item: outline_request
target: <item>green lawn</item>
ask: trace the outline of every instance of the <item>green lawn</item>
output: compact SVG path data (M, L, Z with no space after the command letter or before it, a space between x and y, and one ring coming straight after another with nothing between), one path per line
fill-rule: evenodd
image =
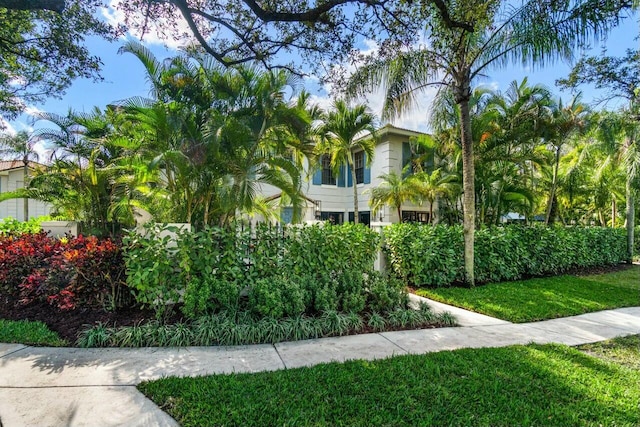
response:
M615 308L640 305L640 266L634 265L622 270L610 273L587 276L572 276L568 275L483 285L475 288L449 288L419 289L416 294L442 302L513 322L527 322L562 317Z
M628 337L616 338L611 340L578 346L578 349L590 355L640 371L640 335L633 335Z
M192 378L168 378L139 385L139 389L184 426L273 426L277 425L314 426L427 426L431 425L500 426L602 426L640 426L640 388L630 386L640 383L640 371L635 370L589 356L575 349L561 345L530 345L485 349L468 349L420 355L403 356L373 362L357 361L320 365L315 367L254 374L237 374Z
M0 343L19 343L32 345L55 346L62 346L67 343L59 337L56 333L50 330L44 323L35 321L12 321L0 319Z

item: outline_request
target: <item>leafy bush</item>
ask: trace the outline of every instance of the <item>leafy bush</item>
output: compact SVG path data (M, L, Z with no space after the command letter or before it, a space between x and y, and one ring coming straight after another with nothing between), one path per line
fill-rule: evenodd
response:
M0 235L6 235L10 234L18 236L24 234L38 234L41 230L41 223L45 221L49 221L54 218L50 216L31 217L28 221L20 221L10 217L0 220Z
M192 233L156 225L148 228L144 237L132 232L125 240L126 246L125 255L129 284L135 290L140 303L153 307L160 318L173 302L183 300L182 312L189 318L225 311L246 310L262 316L277 318L330 311L361 312L366 309L368 290L364 276L372 273L380 236L363 225L327 226L319 226L278 228L262 225L253 230L238 227L226 229L208 228ZM404 290L396 287L390 287L397 295L374 300L377 308L385 301L399 301ZM175 238L161 237L167 230L176 233Z
M45 301L62 310L74 309L78 306L86 306L113 309L128 302L129 293L125 287L124 270L120 245L109 239L100 240L95 237L86 238L82 236L62 241L40 232L36 234L28 234L0 237L0 291L20 298L21 303L28 304L36 300Z
M61 242L57 239L49 237L43 232L33 234L24 234L19 236L9 235L0 236L0 291L14 296L18 295L20 291L19 286L30 275L37 269L44 267L49 259L55 254L60 252Z
M305 311L305 295L306 291L298 281L291 281L281 276L276 276L271 278L259 279L254 282L249 298L251 308L254 313L264 317L280 318L285 317L291 317L303 314Z
M447 285L463 277L464 269L463 255L464 246L461 226L423 226L413 223L403 223L393 225L385 229L384 235L386 246L385 248L392 270L406 282L417 284L427 284L439 286Z
M158 317L162 317L169 306L176 304L184 291L184 286L181 282L175 248L169 248L172 239L171 235L160 236L163 231L177 232L178 228L162 227L153 225L146 228L147 235L143 236L132 230L123 238L124 251L123 255L126 272L127 285L134 290L136 301L144 307L150 307L154 308Z
M621 263L626 259L626 242L624 230L598 227L527 227L515 225L511 226L486 228L476 231L475 252L475 275L478 282L514 280L524 276L534 276L559 273L574 268L591 267ZM385 230L386 250L393 272L413 285L444 286L463 280L463 236L461 227L429 226L414 224L395 224Z

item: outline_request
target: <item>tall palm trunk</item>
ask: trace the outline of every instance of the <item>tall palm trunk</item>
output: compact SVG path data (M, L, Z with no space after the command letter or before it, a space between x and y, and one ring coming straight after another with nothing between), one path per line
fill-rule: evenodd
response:
M356 177L355 164L352 160L352 162L350 162L350 168L353 186L354 213L354 223L357 224L359 223L358 199L357 184Z
M23 172L23 186L26 190L27 186L28 180L28 160L24 159L23 162L24 167ZM26 196L24 199L23 197L23 209L24 221L28 221L29 219L29 208L28 204L29 200Z
M560 145L556 149L555 158L555 162L552 181L552 187L549 196L546 214L545 217L545 225L547 225L551 222L553 222L551 218L552 214L552 208L555 201L555 195L557 188L557 183L559 170L560 152Z
M626 181L626 222L627 244L627 263L631 264L633 260L634 244L634 229L635 217L634 198L633 194L632 181L629 174Z
M615 228L616 224L616 217L617 209L615 195L612 195L611 214L611 227L614 228Z
M475 194L474 185L475 173L473 147L470 112L469 108L470 90L470 80L468 77L458 89L457 87L456 101L460 108L461 135L463 168L463 220L464 250L465 280L468 285L473 287L475 284L474 269L474 244L475 222Z

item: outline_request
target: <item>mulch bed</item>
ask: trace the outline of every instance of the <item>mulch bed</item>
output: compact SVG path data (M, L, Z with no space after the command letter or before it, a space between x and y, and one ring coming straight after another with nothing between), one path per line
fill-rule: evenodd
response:
M52 330L56 332L71 345L76 341L79 332L88 327L100 323L121 326L128 326L154 319L155 317L152 311L135 308L124 308L114 312L108 312L99 309L79 308L74 310L62 311L44 302L35 302L28 305L23 305L7 296L2 296L0 300L0 318L8 320L23 320L40 321L44 323Z

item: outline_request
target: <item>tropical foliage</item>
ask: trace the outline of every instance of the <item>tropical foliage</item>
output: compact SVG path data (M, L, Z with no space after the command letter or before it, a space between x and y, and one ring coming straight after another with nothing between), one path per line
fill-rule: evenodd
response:
M466 282L474 285L474 235L476 215L475 162L474 152L479 141L473 137L471 110L473 82L490 67L500 66L516 60L531 64L544 64L555 58L570 58L574 47L604 33L617 24L619 17L614 5L609 8L599 8L579 2L563 4L528 0L515 7L509 2L496 1L482 2L454 2L445 6L447 16L443 14L443 5L427 4L416 18L425 20L425 30L430 42L417 44L417 48L388 49L368 58L364 66L355 73L347 88L352 95L361 95L375 87L381 87L385 93L384 116L392 117L404 112L413 105L418 93L433 85L441 86L453 100L457 110L462 158L463 212ZM468 25L451 26L451 16L459 19Z
M626 259L625 230L596 227L543 227L507 226L484 228L477 231L476 247L478 251L475 267L475 273L479 282L490 282L514 280L524 277L562 273L573 268L583 268L618 264ZM386 248L393 271L411 284L418 286L447 286L464 281L464 265L462 257L463 235L460 226L427 226L416 224L394 224L385 231Z

